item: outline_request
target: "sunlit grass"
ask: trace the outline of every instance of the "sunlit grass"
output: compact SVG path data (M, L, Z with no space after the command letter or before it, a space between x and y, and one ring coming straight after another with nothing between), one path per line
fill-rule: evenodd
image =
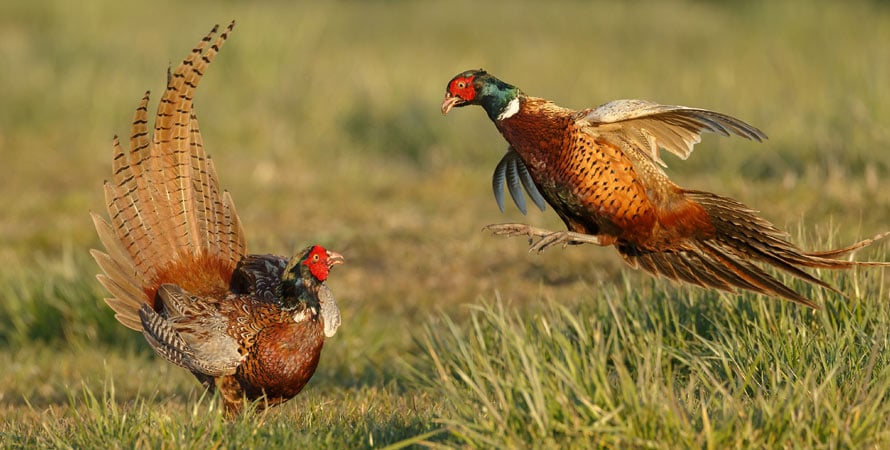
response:
M446 315L427 325L423 342L434 367L434 374L419 374L420 384L445 396L442 423L450 427L453 434L476 448L518 448L530 443L542 448L817 448L880 448L890 442L890 368L885 350L889 344L887 303L873 300L887 297L880 283L869 282L859 302L832 301L825 312L816 312L785 303L759 301L750 295L736 296L681 289L663 289L650 283L625 289L603 286L593 291L577 309L549 302L526 315L499 300L475 305L469 323L459 324Z
M186 399L162 398L156 394L145 393L129 401L123 401L116 391L114 382L108 380L95 388L85 384L69 388L67 402L39 410L31 405L21 408L14 415L19 420L6 424L0 432L6 446L62 448L256 448L383 447L398 448L431 438L444 438L443 428L431 429L431 412L435 410L428 394L404 396L386 387L372 387L319 393L316 389L300 396L300 403L293 402L287 407L260 413L249 410L235 420L227 420L220 409L217 397L190 395Z
M751 205L813 249L847 244L890 228L890 58L890 10L878 2L521 2L144 2L0 1L0 156L5 164L0 186L0 409L0 443L15 447L380 447L399 442L454 446L631 447L881 447L887 445L887 283L880 268L821 275L852 297L848 300L818 289L794 285L826 308L818 313L759 296L718 294L654 280L624 267L614 250L582 246L528 255L523 240L493 238L479 231L486 223L523 220L555 229L561 226L553 211L522 217L513 208L500 215L490 195L490 175L506 145L478 107L440 116L445 81L461 70L482 67L527 91L579 109L621 97L716 109L748 121L771 136L762 144L707 135L687 162L668 157L668 172L680 185L725 194ZM260 416L250 415L228 425L189 374L155 358L140 336L115 323L87 251L99 245L87 211L103 211L102 180L110 176L111 135L125 135L135 104L147 88L159 99L167 65L178 61L212 25L233 19L239 23L196 94L203 135L224 187L232 192L253 251L286 254L316 241L347 256L329 280L343 311L344 326L326 345L318 372L298 399ZM887 261L885 245L861 256Z

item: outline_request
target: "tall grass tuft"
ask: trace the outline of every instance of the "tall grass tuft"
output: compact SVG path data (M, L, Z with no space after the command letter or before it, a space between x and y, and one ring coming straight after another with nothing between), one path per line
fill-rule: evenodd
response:
M655 282L621 288L598 287L575 308L545 301L535 313L521 314L500 300L476 303L466 326L442 314L437 325L428 325L422 341L433 373L420 381L444 398L442 421L457 439L473 447L614 448L749 448L880 447L890 444L890 335L890 316L881 278L873 278L861 287L865 295L855 301L825 294L825 311L811 311L792 304L752 295L724 295L692 288L660 289ZM831 282L842 282L847 276L833 276Z

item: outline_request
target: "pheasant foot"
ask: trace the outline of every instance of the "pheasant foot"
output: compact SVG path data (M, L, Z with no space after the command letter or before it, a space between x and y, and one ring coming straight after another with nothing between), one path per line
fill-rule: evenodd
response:
M517 223L488 224L482 229L491 232L495 235L511 237L518 236L528 236L530 245L529 252L541 252L550 247L560 244L564 247L568 245L586 244L603 245L598 236L568 231L552 231L524 224ZM539 238L536 242L534 238Z

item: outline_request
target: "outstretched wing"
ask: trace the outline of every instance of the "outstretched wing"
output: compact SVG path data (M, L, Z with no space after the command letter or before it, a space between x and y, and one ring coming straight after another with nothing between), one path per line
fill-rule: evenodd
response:
M702 132L713 132L726 136L735 135L760 142L768 138L762 131L740 120L725 114L703 109L690 108L682 106L661 105L650 101L625 99L613 101L583 112L582 121L587 122L585 131L594 135L605 135L638 150L655 162L662 166L666 166L659 154L661 148L685 159L692 153L694 145L700 141Z
M526 203L523 189L527 192L530 198L541 211L545 211L546 203L534 182L527 168L518 153L510 145L506 153L496 167L492 179L492 185L495 198L501 212L505 212L504 199L504 185L506 185L514 202L523 215L527 214Z

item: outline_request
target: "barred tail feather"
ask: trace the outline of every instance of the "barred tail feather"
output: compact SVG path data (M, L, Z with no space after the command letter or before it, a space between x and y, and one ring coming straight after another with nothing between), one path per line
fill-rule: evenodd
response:
M226 289L233 270L246 251L244 233L229 195L220 189L212 162L205 152L192 99L200 80L234 26L233 21L224 32L218 35L216 26L168 77L167 87L158 107L153 134L149 136L148 112L149 92L143 96L134 115L129 138L129 152L123 150L117 137L113 140L112 179L104 184L109 222L93 213L93 221L106 251L91 251L103 273L97 277L113 296L106 300L122 324L139 331L144 328L138 312L144 303L154 308L156 291L162 283L176 284L204 296Z
M190 153L191 159L192 179L194 190L194 204L195 222L197 227L196 238L200 246L211 249L211 235L216 232L211 226L209 217L213 217L211 200L212 192L211 183L218 184L215 178L211 181L208 165L209 161L203 147L203 141L198 126L197 117L193 110L190 119L191 136L189 140L191 148Z
M870 245L890 235L890 232L885 232L843 248L825 251L807 252L788 241L788 235L764 219L758 216L756 211L732 199L701 191L684 191L689 198L704 207L716 229L717 238L733 242L731 246L746 255L769 262L774 265L784 264L794 266L834 269L846 269L861 266L890 266L887 262L858 261L839 258Z
M226 240L224 244L218 247L226 250L225 259L233 269L242 258L246 252L246 240L241 221L236 211L233 199L228 191L223 191L223 204L225 208L227 220L224 222L226 226L225 230L219 236L225 236Z
M806 255L821 258L832 258L832 259L846 256L862 248L868 247L878 241L890 236L890 232L884 232L876 235L871 238L865 239L846 247L838 249L832 250L812 252L807 252ZM887 266L888 264L884 262L861 261L856 263L856 265L871 266Z
M714 228L712 236L704 239L688 239L680 248L669 251L651 252L629 247L619 247L619 251L631 265L670 279L684 281L701 286L730 291L743 289L767 295L781 297L817 309L818 305L785 285L758 266L755 262L771 265L805 281L844 295L834 287L803 270L804 268L848 269L863 265L890 266L888 262L865 262L837 259L890 235L886 232L840 249L817 252L806 252L789 242L786 234L767 221L758 216L756 211L734 200L701 191L683 191L687 197L704 208Z

